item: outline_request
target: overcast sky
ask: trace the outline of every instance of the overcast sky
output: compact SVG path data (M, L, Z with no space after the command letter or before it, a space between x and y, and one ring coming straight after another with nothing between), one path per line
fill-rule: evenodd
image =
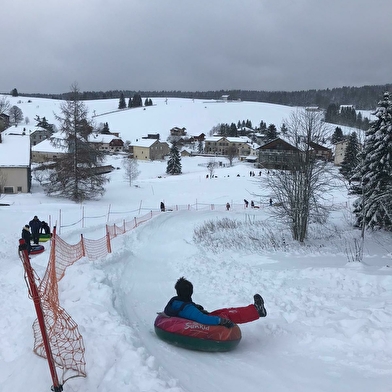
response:
M226 89L265 90L269 91L282 90L289 91L392 83L392 0L149 0L43 0L35 1L21 0L3 1L1 5L0 33L3 38L1 53L0 92L7 93L16 88L21 93L60 93L69 91L72 84L76 82L81 91L134 90L166 90L199 91Z

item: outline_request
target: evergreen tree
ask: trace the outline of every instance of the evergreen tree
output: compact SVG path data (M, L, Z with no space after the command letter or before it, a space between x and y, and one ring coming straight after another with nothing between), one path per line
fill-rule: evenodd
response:
M105 122L103 125L103 127L101 131L101 134L110 134L110 130L109 127L108 122Z
M341 128L340 127L336 127L334 132L331 137L331 140L332 144L335 144L339 142L344 140L345 138L345 136L344 136Z
M350 180L354 173L356 168L359 163L359 159L358 155L359 153L359 144L357 134L356 132L352 132L349 137L343 161L340 168L340 173L348 180Z
M132 101L132 107L141 107L143 106L142 99L141 95L139 94L134 94Z
M280 130L281 134L285 136L288 134L288 129L285 123L283 123Z
M19 94L16 88L14 88L13 90L12 88L11 95L14 97L18 97L19 95Z
M88 110L84 103L79 99L79 91L76 85L72 85L72 90L69 96L69 100L64 102L60 105L61 115L55 115L60 125L61 138L52 138L51 141L54 145L62 147L66 152L59 154L54 164L48 164L46 168L40 175L39 180L43 186L45 191L48 195L60 196L68 198L76 202L82 201L86 199L92 199L104 193L104 185L107 180L105 176L97 173L96 169L103 160L105 156L103 152L98 149L95 143L89 143L88 138L94 129L87 119Z
M278 133L275 125L274 124L270 124L267 129L266 132L266 136L267 140L273 140L277 138L278 137Z
M174 175L175 174L181 174L182 172L181 157L178 149L175 143L173 143L170 153L167 165L166 173Z
M237 131L237 127L236 127L235 123L231 123L230 128L228 130L227 136L232 137L237 137L238 135Z
M325 121L331 123L336 123L339 116L339 109L340 105L335 103L331 103L327 108L325 116Z
M361 162L356 172L355 176L361 179L361 195L355 204L355 211L358 225L372 228L379 227L392 230L392 103L390 99L389 93L384 93L383 100L379 102L378 106L374 114L377 118L366 132L364 146L361 156Z
M126 108L126 104L124 95L125 94L121 93L119 101L118 109L122 109Z

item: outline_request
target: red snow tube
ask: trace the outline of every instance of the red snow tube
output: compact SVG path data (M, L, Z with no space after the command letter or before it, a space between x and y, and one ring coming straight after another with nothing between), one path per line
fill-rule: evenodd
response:
M37 254L42 253L45 249L43 245L32 245L31 248L30 254Z
M167 342L184 348L201 351L218 352L229 351L235 348L240 341L242 336L240 328L235 324L233 328L228 328L218 325L207 325L183 318L166 316L164 313L158 313L154 325L155 331L158 337Z

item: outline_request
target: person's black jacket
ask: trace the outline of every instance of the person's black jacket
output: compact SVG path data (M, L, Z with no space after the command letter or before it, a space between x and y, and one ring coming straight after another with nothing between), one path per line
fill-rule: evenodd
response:
M23 227L21 235L22 239L24 239L26 246L27 244L28 253L30 253L31 249L31 242L32 236L29 229Z

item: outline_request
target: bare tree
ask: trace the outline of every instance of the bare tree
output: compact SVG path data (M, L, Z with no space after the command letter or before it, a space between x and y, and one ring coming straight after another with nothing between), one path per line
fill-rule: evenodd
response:
M10 123L16 125L24 120L24 118L22 110L18 107L14 105L9 110Z
M326 128L323 121L323 117L320 113L303 110L292 113L290 119L284 122L288 129L287 138L296 149L289 156L285 158L286 170L277 171L272 175L268 177L268 184L274 194L275 202L274 212L290 226L293 238L303 243L307 234L309 221L314 220L321 222L326 220L329 210L323 201L326 196L333 186L332 165L315 157L312 143L319 143L326 138Z
M0 198L2 197L2 193L4 193L4 186L6 185L7 177L6 173L4 173L1 169L0 172Z
M139 168L137 160L135 159L125 157L123 160L123 166L125 170L125 178L129 181L129 185L132 186L132 181L133 181L139 176L140 172L138 169Z
M210 174L209 173L210 178L213 178L216 166L216 163L214 159L212 159L208 162L207 167L207 168Z
M5 97L4 95L0 97L0 114L6 114L10 111L9 110L11 107L10 103L6 96Z
M234 165L233 164L233 161L237 154L237 148L235 146L231 145L232 146L229 146L227 153L227 157L229 161L230 166Z

